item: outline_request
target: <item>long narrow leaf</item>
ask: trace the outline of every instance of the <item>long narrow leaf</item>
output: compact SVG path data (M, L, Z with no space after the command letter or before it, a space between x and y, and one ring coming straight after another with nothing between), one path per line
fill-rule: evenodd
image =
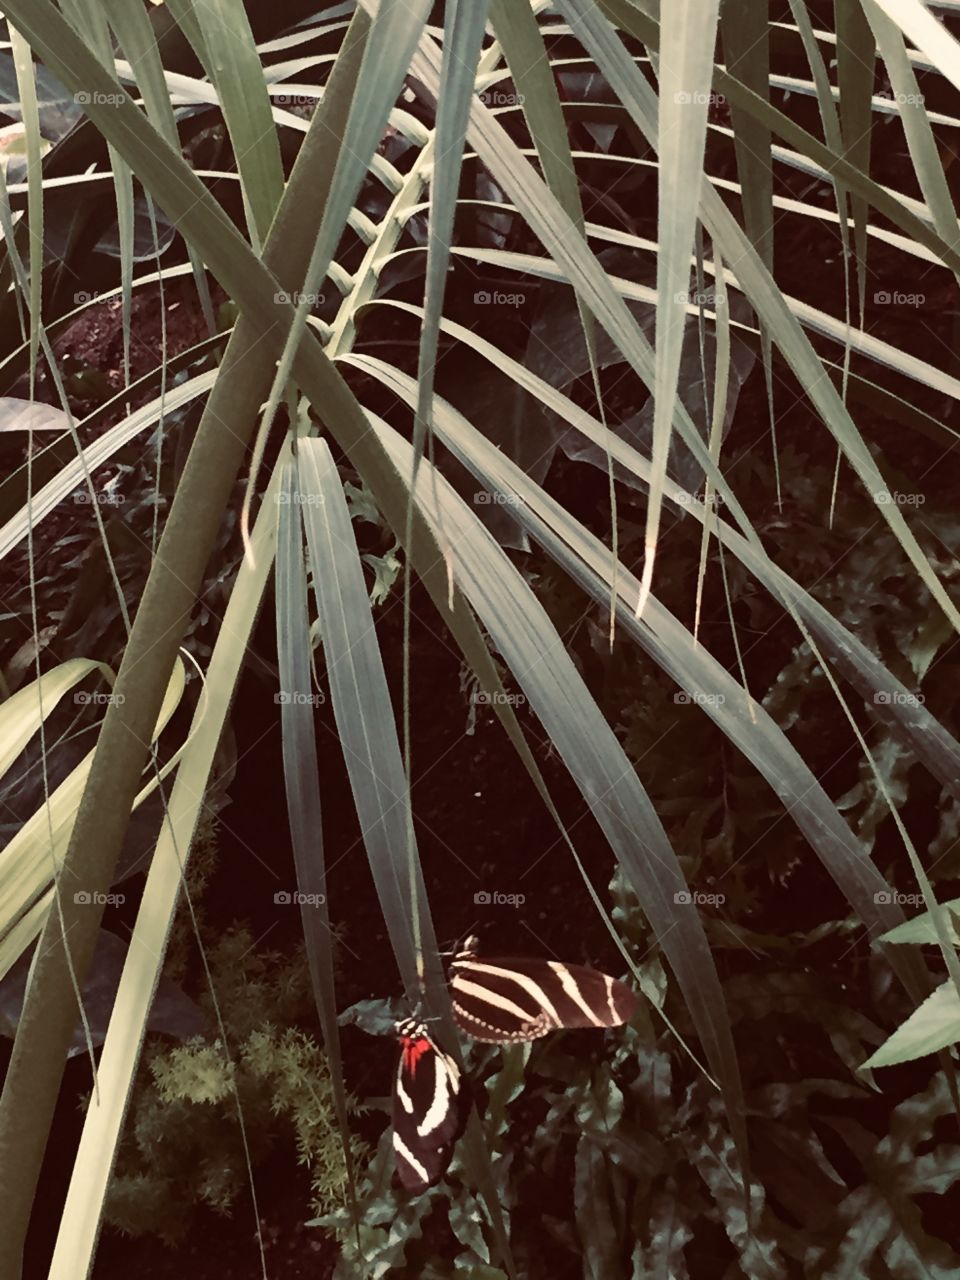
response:
M181 892L184 867L203 804L205 789L266 584L276 532L276 520L258 526L258 559L254 567L242 564L237 587L232 593L207 672L204 695L196 709L180 768L166 807L166 818L148 874L98 1065L99 1095L90 1100L61 1220L48 1280L72 1280L89 1274L100 1228L104 1200L137 1065L152 999L160 974L170 928ZM267 498L275 499L276 486Z
M64 854L76 819L81 798L94 755L92 750L50 795L46 803L26 820L3 850L4 874L0 889L0 978L10 969L20 955L11 940L15 925L53 881L72 902L79 904L90 902L90 884L62 874ZM166 726L182 697L185 680L182 664L178 662L169 682L151 741L155 741ZM133 801L136 807L147 799L157 786L157 777L151 774ZM178 751L165 764L159 776L167 776L179 763ZM22 940L22 930L15 935ZM45 922L40 918L37 928Z
M865 198L876 211L881 213L955 271L960 267L960 254L952 240L941 237L918 215L916 203L879 185L852 165L837 151L826 145L723 69L715 68L714 86L731 104L743 107L758 119L768 124L774 134L796 148L796 156L775 145L774 156L792 162L805 161L807 171L814 171L826 181L839 181L847 189ZM659 30L657 24L643 14L628 0L598 0L599 8L622 29L634 35L656 51L659 45Z
M834 9L837 40L837 80L839 95L839 112L845 157L863 173L869 173L873 121L872 102L875 56L875 41L860 0L835 0ZM867 273L867 205L862 196L854 195L851 202L854 227L861 326L863 328Z
M284 777L306 952L314 997L323 1032L346 1167L351 1170L351 1145L342 1070L334 975L335 959L328 900L311 670L312 649L307 604L307 578L305 572L296 458L288 458L280 468L276 574L276 614Z
M242 0L204 0L192 7L203 35L211 78L218 93L241 177L252 244L259 252L278 206L284 183L278 136L274 126L262 68Z
M474 91L476 68L483 37L489 0L449 0L436 138L437 155L430 195L429 235L423 328L420 335L418 380L421 391L417 412L417 433L415 437L415 467L424 446L424 435L429 432L429 412L432 401L440 323L445 293L470 99Z
M363 571L342 486L326 442L312 439L299 442L299 487L304 496L316 499L304 505L304 520L333 709L365 845L384 916L408 998L417 1002L421 987L406 871L408 786ZM419 934L433 985L432 1000L442 988L435 933L427 904L425 888L418 868Z
M36 86L30 49L17 28L11 27L10 34L27 147L28 223L30 230L29 253L29 293L27 298L30 320L30 351L31 385L38 357L42 291L44 219L44 206L41 167L42 141L39 125Z
M133 182L131 170L118 151L111 146L108 150L114 181L121 260L121 279L123 334L124 381L127 385L130 379L131 311L133 266L134 218ZM106 101L113 101L119 88L114 71L110 35L104 11L94 0L64 0L64 12L78 30L85 32L91 49L114 79L115 90ZM89 104L91 93L90 89L82 89L77 101Z
M93 660L77 658L60 664L40 676L39 680L25 685L0 704L0 779L4 775L37 731L41 722L49 716L68 691L92 672L97 670L112 683L113 673L106 665Z
M154 31L145 8L127 3L123 0L104 0L107 14L121 47L136 70L136 79L149 118L172 147L179 148L176 120ZM212 335L216 328L209 289L201 260L192 247L188 246L190 263L207 326Z
M920 0L876 0L879 6L911 41L920 50L928 56L933 64L950 82L956 89L960 89L960 45L947 29Z

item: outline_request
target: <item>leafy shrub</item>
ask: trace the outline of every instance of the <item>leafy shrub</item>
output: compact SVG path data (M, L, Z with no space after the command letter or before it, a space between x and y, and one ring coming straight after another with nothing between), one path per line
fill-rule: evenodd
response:
M325 1054L312 1035L296 1026L311 1010L309 978L302 948L291 957L257 950L249 930L237 926L224 933L209 950L209 967L232 1059L228 1060L219 1036L172 1045L154 1038L146 1047L115 1176L110 1188L105 1217L112 1224L130 1235L151 1232L171 1241L187 1232L201 1204L226 1214L250 1182L237 1110L239 1104L254 1171L273 1151L286 1149L308 1172L315 1211L324 1213L343 1201L347 1175L332 1097L332 1085ZM198 999L215 1024L215 1013L209 995Z

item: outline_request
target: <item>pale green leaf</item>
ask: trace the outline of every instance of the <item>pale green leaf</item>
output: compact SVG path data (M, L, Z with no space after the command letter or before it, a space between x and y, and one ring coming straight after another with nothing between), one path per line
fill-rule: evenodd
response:
M864 1070L911 1061L928 1055L960 1041L960 997L954 984L948 981L944 983L930 995L863 1065Z

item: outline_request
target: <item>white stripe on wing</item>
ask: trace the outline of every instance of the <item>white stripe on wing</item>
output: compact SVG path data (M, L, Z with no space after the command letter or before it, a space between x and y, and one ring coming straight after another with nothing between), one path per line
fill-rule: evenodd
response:
M468 981L463 974L466 969L480 980L488 977L497 977L513 983L528 995L551 1020L553 1025L560 1026L561 1022L556 1010L544 989L530 977L513 970L477 961L457 966L452 976L453 991L473 996L498 1009L519 1018L526 1024L531 1021L531 1014L513 1002L506 995Z
M403 1088L403 1074L402 1069L398 1071L395 1088L397 1096L404 1110L407 1114L411 1114L414 1109L414 1105L413 1101Z
M396 1155L404 1160L424 1183L430 1183L430 1176L424 1165L417 1160L398 1134L394 1130L393 1144Z
M616 1025L622 1021L616 1005L616 989L618 985L617 981L608 975L604 975L607 993L607 1000L609 1015L612 1023Z
M432 1103L417 1126L417 1132L420 1137L426 1137L440 1126L448 1119L452 1105L451 1098L456 1094L459 1077L459 1070L451 1058L437 1052L433 1055L434 1069L434 1085Z
M547 962L549 969L559 977L564 991L568 996L583 1012L594 1026L602 1026L606 1025L604 1021L584 999L579 986L567 966L559 962Z

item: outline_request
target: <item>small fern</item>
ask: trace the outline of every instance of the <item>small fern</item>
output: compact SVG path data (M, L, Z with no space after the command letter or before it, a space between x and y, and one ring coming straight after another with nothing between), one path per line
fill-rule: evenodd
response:
M309 1171L314 1211L328 1213L344 1203L346 1169L335 1113L331 1078L324 1049L300 1025L313 1019L308 968L302 947L291 955L255 949L253 935L237 925L206 944L211 977L230 1053L217 1035L174 1045L159 1036L147 1041L115 1173L107 1196L106 1220L131 1236L150 1233L172 1242L186 1234L200 1206L228 1215L249 1181L237 1113L239 1099L254 1169L285 1140L291 1148L291 1158ZM172 967L181 975L185 970L192 925L181 911L171 937ZM196 902L211 871L215 850L196 864L201 879L189 885ZM197 998L214 1028L218 1022L209 990Z
M243 1067L269 1091L274 1114L285 1118L293 1127L300 1162L310 1173L316 1212L321 1213L342 1202L346 1186L346 1171L336 1122L332 1083L324 1053L310 1035L296 1029L287 1029L281 1033L265 1027L251 1034L242 1050Z

